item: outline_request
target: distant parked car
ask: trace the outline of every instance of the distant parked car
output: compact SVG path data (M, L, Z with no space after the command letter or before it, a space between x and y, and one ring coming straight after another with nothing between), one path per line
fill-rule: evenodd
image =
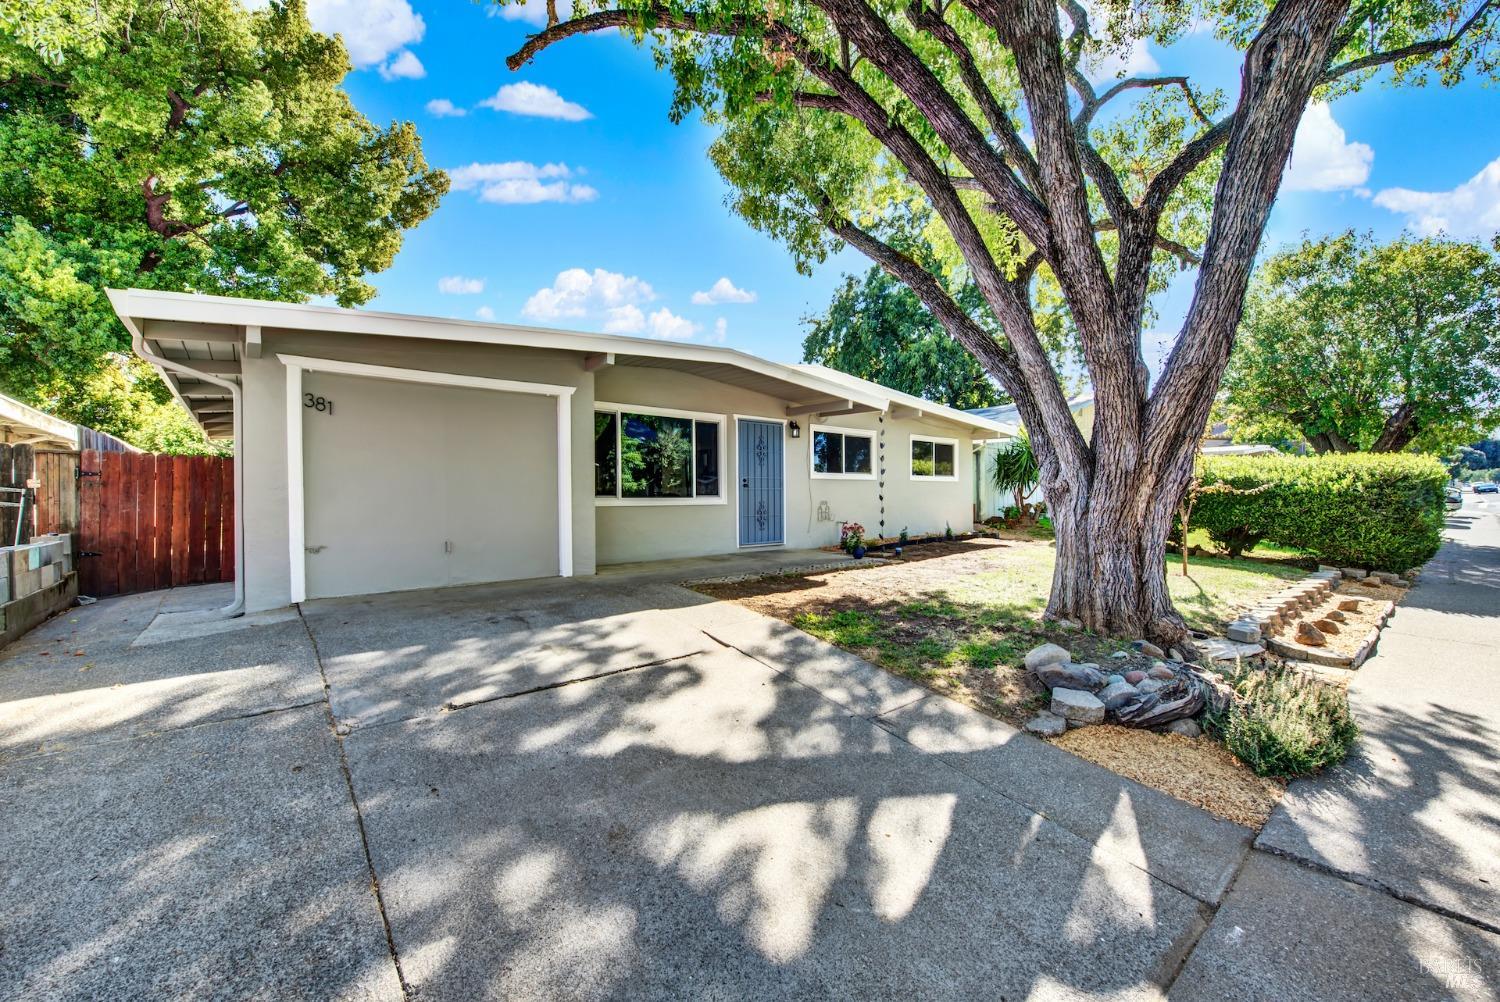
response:
M1445 491L1445 507L1449 510L1455 510L1461 508L1463 504L1462 494L1459 490L1451 488Z
M1474 494L1495 494L1500 493L1500 485L1493 482L1482 482L1474 485L1473 490Z

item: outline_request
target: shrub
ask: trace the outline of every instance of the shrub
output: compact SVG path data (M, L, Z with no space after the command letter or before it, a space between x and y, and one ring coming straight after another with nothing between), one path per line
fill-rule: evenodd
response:
M1204 486L1221 483L1243 490L1270 485L1257 493L1201 493L1192 515L1193 526L1204 528L1218 545L1237 553L1263 540L1304 551L1327 563L1401 572L1421 564L1436 554L1444 519L1443 492L1448 475L1437 459L1407 454L1344 454L1316 456L1203 457L1199 475Z
M1207 718L1209 729L1224 741L1227 748L1258 775L1291 778L1312 773L1344 760L1359 733L1350 711L1345 690L1289 669L1249 670L1234 682L1237 698L1225 713Z

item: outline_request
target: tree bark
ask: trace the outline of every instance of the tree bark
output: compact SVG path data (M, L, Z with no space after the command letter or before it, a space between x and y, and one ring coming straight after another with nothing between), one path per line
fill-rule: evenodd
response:
M1380 435L1371 448L1371 452L1402 452L1415 438L1419 430L1416 415L1416 404L1404 401L1387 419Z

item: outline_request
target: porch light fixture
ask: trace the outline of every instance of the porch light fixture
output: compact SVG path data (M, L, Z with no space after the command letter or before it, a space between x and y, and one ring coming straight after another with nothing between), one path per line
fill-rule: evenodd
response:
M801 429L799 424L795 420L791 420L788 425L790 437L794 439L800 438Z

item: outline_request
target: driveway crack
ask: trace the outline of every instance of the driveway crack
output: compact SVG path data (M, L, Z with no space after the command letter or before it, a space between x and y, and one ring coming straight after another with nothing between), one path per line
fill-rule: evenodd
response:
M372 890L385 935L388 951L401 988L403 999L409 1001L414 997L414 992L406 977L395 941L382 890L370 847L369 837L356 791L353 782L343 737L334 716L329 696L330 684L317 642L303 614L301 605L297 605L299 618L309 639L323 684L323 696L322 703L329 728L338 747L340 766L353 810Z

